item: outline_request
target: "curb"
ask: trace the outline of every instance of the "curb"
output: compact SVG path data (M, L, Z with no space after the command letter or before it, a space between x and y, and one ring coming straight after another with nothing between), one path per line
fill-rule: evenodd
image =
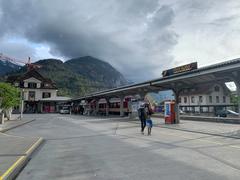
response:
M180 120L190 121L207 122L223 123L228 124L240 124L240 119L238 118L232 117L234 118L225 117L227 118L218 117L214 117L198 116L187 116L181 115L180 118ZM153 113L152 117L159 118L164 118L164 116L160 115L154 115Z
M236 139L240 139L240 137L236 136L227 135L227 134L214 133L202 131L192 130L180 128L174 127L167 127L166 125L156 124L152 126L155 126L153 127L162 128L181 131L187 132L196 133L207 135L210 135L220 137L229 138ZM135 124L138 124L136 121ZM130 122L133 123L135 122Z
M0 132L2 132L3 133L15 128L19 127L31 122L35 121L37 119L33 119L28 121L27 121L23 123L18 124L14 126L10 127L0 130Z
M184 129L173 127L168 127L161 125L155 125L155 127L170 129L175 130L189 132L193 133L197 133L202 134L215 136L227 138L238 139L240 139L240 137L236 136L226 135L218 133L214 133L201 131L194 130Z
M7 170L7 171L0 176L0 180L7 180L14 179L20 172L23 168L28 162L31 158L31 157L36 149L43 143L43 138L39 138L36 142L32 144L32 146L23 154L27 154L23 156L20 156Z

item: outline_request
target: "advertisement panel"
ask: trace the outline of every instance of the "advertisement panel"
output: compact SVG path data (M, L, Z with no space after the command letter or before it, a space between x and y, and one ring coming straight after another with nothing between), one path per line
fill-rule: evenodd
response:
M171 107L169 102L165 102L165 111L164 116L166 117L170 117L171 113Z

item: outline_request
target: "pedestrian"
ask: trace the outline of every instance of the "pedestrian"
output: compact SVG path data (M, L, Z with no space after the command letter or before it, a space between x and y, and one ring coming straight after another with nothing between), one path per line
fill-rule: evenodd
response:
M147 115L146 120L146 125L148 129L148 135L151 135L151 130L153 126L153 123L151 119L151 115L153 114L152 109L151 109L149 104L145 104L145 107L146 117Z
M146 120L146 125L148 129L148 135L151 135L151 130L153 126L152 120L151 119L149 115Z
M146 125L146 116L147 118L144 104L141 104L138 110L138 115L141 122L141 133L144 134L144 130Z

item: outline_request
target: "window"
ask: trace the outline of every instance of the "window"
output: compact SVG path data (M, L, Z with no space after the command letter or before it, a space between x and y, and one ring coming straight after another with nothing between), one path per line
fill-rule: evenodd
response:
M51 97L51 93L47 92L43 92L42 94L42 98L50 98Z
M187 97L184 97L184 103L187 103Z
M203 97L201 96L199 96L199 103L202 103L203 101Z
M193 95L191 98L191 103L195 103L195 97Z
M35 91L29 91L29 96L28 100L31 101L35 101Z
M181 103L181 97L178 98L179 103Z
M215 86L214 90L217 92L221 91L220 90L219 86Z
M216 96L216 103L217 103L221 102L219 100L219 96Z
M226 103L226 96L223 96L223 103Z
M30 82L29 84L28 82L28 88L37 88L37 83Z
M209 103L212 103L212 96L209 96Z

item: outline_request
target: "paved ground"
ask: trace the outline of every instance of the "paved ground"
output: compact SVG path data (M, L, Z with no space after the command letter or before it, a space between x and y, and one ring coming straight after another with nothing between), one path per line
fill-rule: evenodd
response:
M161 118L151 118L154 120L154 124L159 127L165 128L169 128L181 130L186 131L190 131L208 134L214 134L222 136L227 136L231 137L238 138L240 139L240 124L221 123L211 122L192 121L186 120L182 120L181 119L180 124L175 124L167 125L165 124L163 119Z
M28 124L12 130L7 133L11 135L30 136L41 136L45 138L45 143L39 150L22 172L17 179L77 179L101 179L99 180L116 179L130 180L139 179L169 179L173 180L178 179L197 179L201 180L208 179L240 179L240 140L236 139L214 136L206 134L188 132L165 128L166 127L154 127L152 136L140 135L139 123L133 122L127 122L127 119L108 119L100 118L63 115L53 115L35 115L36 120ZM207 127L218 128L218 124L207 124L201 124L201 129L207 129ZM236 130L240 129L240 125L236 125L228 129Z
M22 120L18 118L18 119L11 120L7 121L3 124L0 124L0 132L4 132L10 130L8 129L12 129L14 128L22 125L23 124L28 123L35 120L36 119L31 119L30 117L26 119L22 119Z

